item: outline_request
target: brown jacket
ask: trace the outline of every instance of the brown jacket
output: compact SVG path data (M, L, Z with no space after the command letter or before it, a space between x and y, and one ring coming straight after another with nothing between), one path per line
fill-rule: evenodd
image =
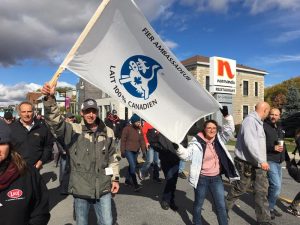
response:
M146 147L142 131L138 128L134 128L132 125L128 125L123 129L121 139L121 152L123 156L125 154L125 150L130 151L138 152L141 148L143 152L144 151L146 150Z

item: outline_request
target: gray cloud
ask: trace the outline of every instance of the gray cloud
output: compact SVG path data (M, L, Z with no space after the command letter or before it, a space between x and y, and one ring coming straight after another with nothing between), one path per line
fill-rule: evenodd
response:
M5 85L0 83L0 105L7 105L21 103L19 102L24 101L28 92L34 92L41 88L42 86L38 84L32 83L20 83L13 85ZM75 90L75 86L66 82L61 82L59 81L57 85L59 87L71 87Z
M84 0L28 0L10 0L1 2L0 13L0 66L11 66L27 59L42 60L53 63L60 63L60 61L69 50L76 39L94 12L97 8L101 1L97 0L92 0L88 1ZM150 21L154 20L162 15L168 15L167 10L172 5L175 0L158 0L146 1L138 0L137 2L140 6Z
M25 60L41 60L47 62L59 64L69 50L84 27L100 3L100 0L41 0L6 0L1 2L0 13L0 66L12 66L16 64L20 64ZM172 11L172 6L178 3L190 8L195 11L209 11L226 13L232 4L241 4L240 0L135 0L149 21L159 20L163 21L173 19L177 16ZM299 18L299 16L292 17L288 15L295 15L300 6L299 0L266 0L262 1L258 0L245 0L243 6L249 9L252 14L255 14L275 8L292 11L292 13L287 13L278 19L278 23L283 23L288 24L292 21L300 21L298 20L288 20L283 18ZM183 31L187 29L187 25L190 16L186 15L181 15L182 21L176 25L176 21L173 25L178 31Z

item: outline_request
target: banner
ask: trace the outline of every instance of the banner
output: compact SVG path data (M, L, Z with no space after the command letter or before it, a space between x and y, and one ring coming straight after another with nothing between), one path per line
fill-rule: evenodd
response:
M152 28L134 2L130 0L110 0L100 16L96 20L92 28L66 66L66 68L110 95L113 98L118 100L131 109L172 141L178 143L182 141L189 128L200 118L217 111L219 107L218 103L198 82L185 68L166 46Z

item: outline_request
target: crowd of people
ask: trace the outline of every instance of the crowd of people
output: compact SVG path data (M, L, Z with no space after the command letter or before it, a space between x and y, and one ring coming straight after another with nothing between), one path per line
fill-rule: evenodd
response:
M54 95L57 87L45 84L42 89L45 113L43 118L39 118L34 115L34 106L29 102L21 102L18 107L19 119L15 120L8 111L0 122L0 217L1 225L15 224L46 225L50 219L49 206L49 198L47 188L39 172L43 165L51 160L55 149L55 156L60 168L59 177L61 194L71 194L74 199L74 216L77 225L87 225L89 209L93 206L98 224L113 225L111 199L120 189L119 161L124 157L128 162L128 170L125 180L125 185L132 186L135 192L143 191L141 183L150 175L154 183L164 183L160 176L160 169L163 173L165 182L160 202L161 208L165 210L171 209L177 211L181 204L175 203L176 188L178 177L187 178L183 170L186 161L191 161L190 165L188 181L194 190L193 213L193 224L202 225L202 209L208 190L211 194L219 225L229 224L232 209L236 201L249 189L253 189L257 225L275 225L274 219L283 215L274 207L281 191L282 177L282 163L290 161L284 141L284 131L280 126L280 110L269 106L267 102L259 102L254 111L245 118L237 135L234 158L230 154L225 145L235 134L234 118L229 114L227 106L220 109L223 116L222 127L214 120L206 120L201 130L191 137L186 137L182 143L173 143L166 137L135 113L128 122L120 119L116 110L107 113L105 121L99 119L97 102L93 99L86 99L81 106L81 122L77 124L75 115L69 112L63 116L58 108ZM300 202L300 191L286 210L294 216L300 217L297 206ZM230 187L226 197L222 175L229 179ZM145 162L138 168L137 158L142 151L145 156ZM300 130L296 130L295 141L300 152Z

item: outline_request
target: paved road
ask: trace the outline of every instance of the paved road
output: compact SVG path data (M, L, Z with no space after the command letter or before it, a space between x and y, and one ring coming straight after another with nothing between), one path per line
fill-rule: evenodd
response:
M136 193L129 187L124 185L124 177L126 170L127 162L123 159L121 162L121 184L120 193L113 198L113 214L119 225L176 225L191 224L192 215L193 191L192 187L184 180L179 178L177 187L176 198L176 202L179 207L178 213L171 210L162 210L159 203L160 196L163 190L164 184L158 184L148 180L142 182L143 188L140 193ZM49 225L74 225L76 224L72 217L72 210L73 200L71 196L65 197L59 195L58 188L58 181L57 177L58 171L53 161L45 166L41 172L45 180L50 191L50 195L51 217ZM253 207L253 198L251 193L244 195L237 203L237 207L234 207L231 217L230 225L238 225L255 224L255 215ZM287 204L285 201L290 201L300 189L300 185L289 178L287 173L284 169L283 178L283 188L281 196L286 200L278 202L278 209L285 211ZM210 197L204 203L203 211L204 225L218 225ZM283 216L274 220L278 224L300 225L300 219L283 212ZM90 220L89 225L96 225L95 215L91 209L90 216Z

